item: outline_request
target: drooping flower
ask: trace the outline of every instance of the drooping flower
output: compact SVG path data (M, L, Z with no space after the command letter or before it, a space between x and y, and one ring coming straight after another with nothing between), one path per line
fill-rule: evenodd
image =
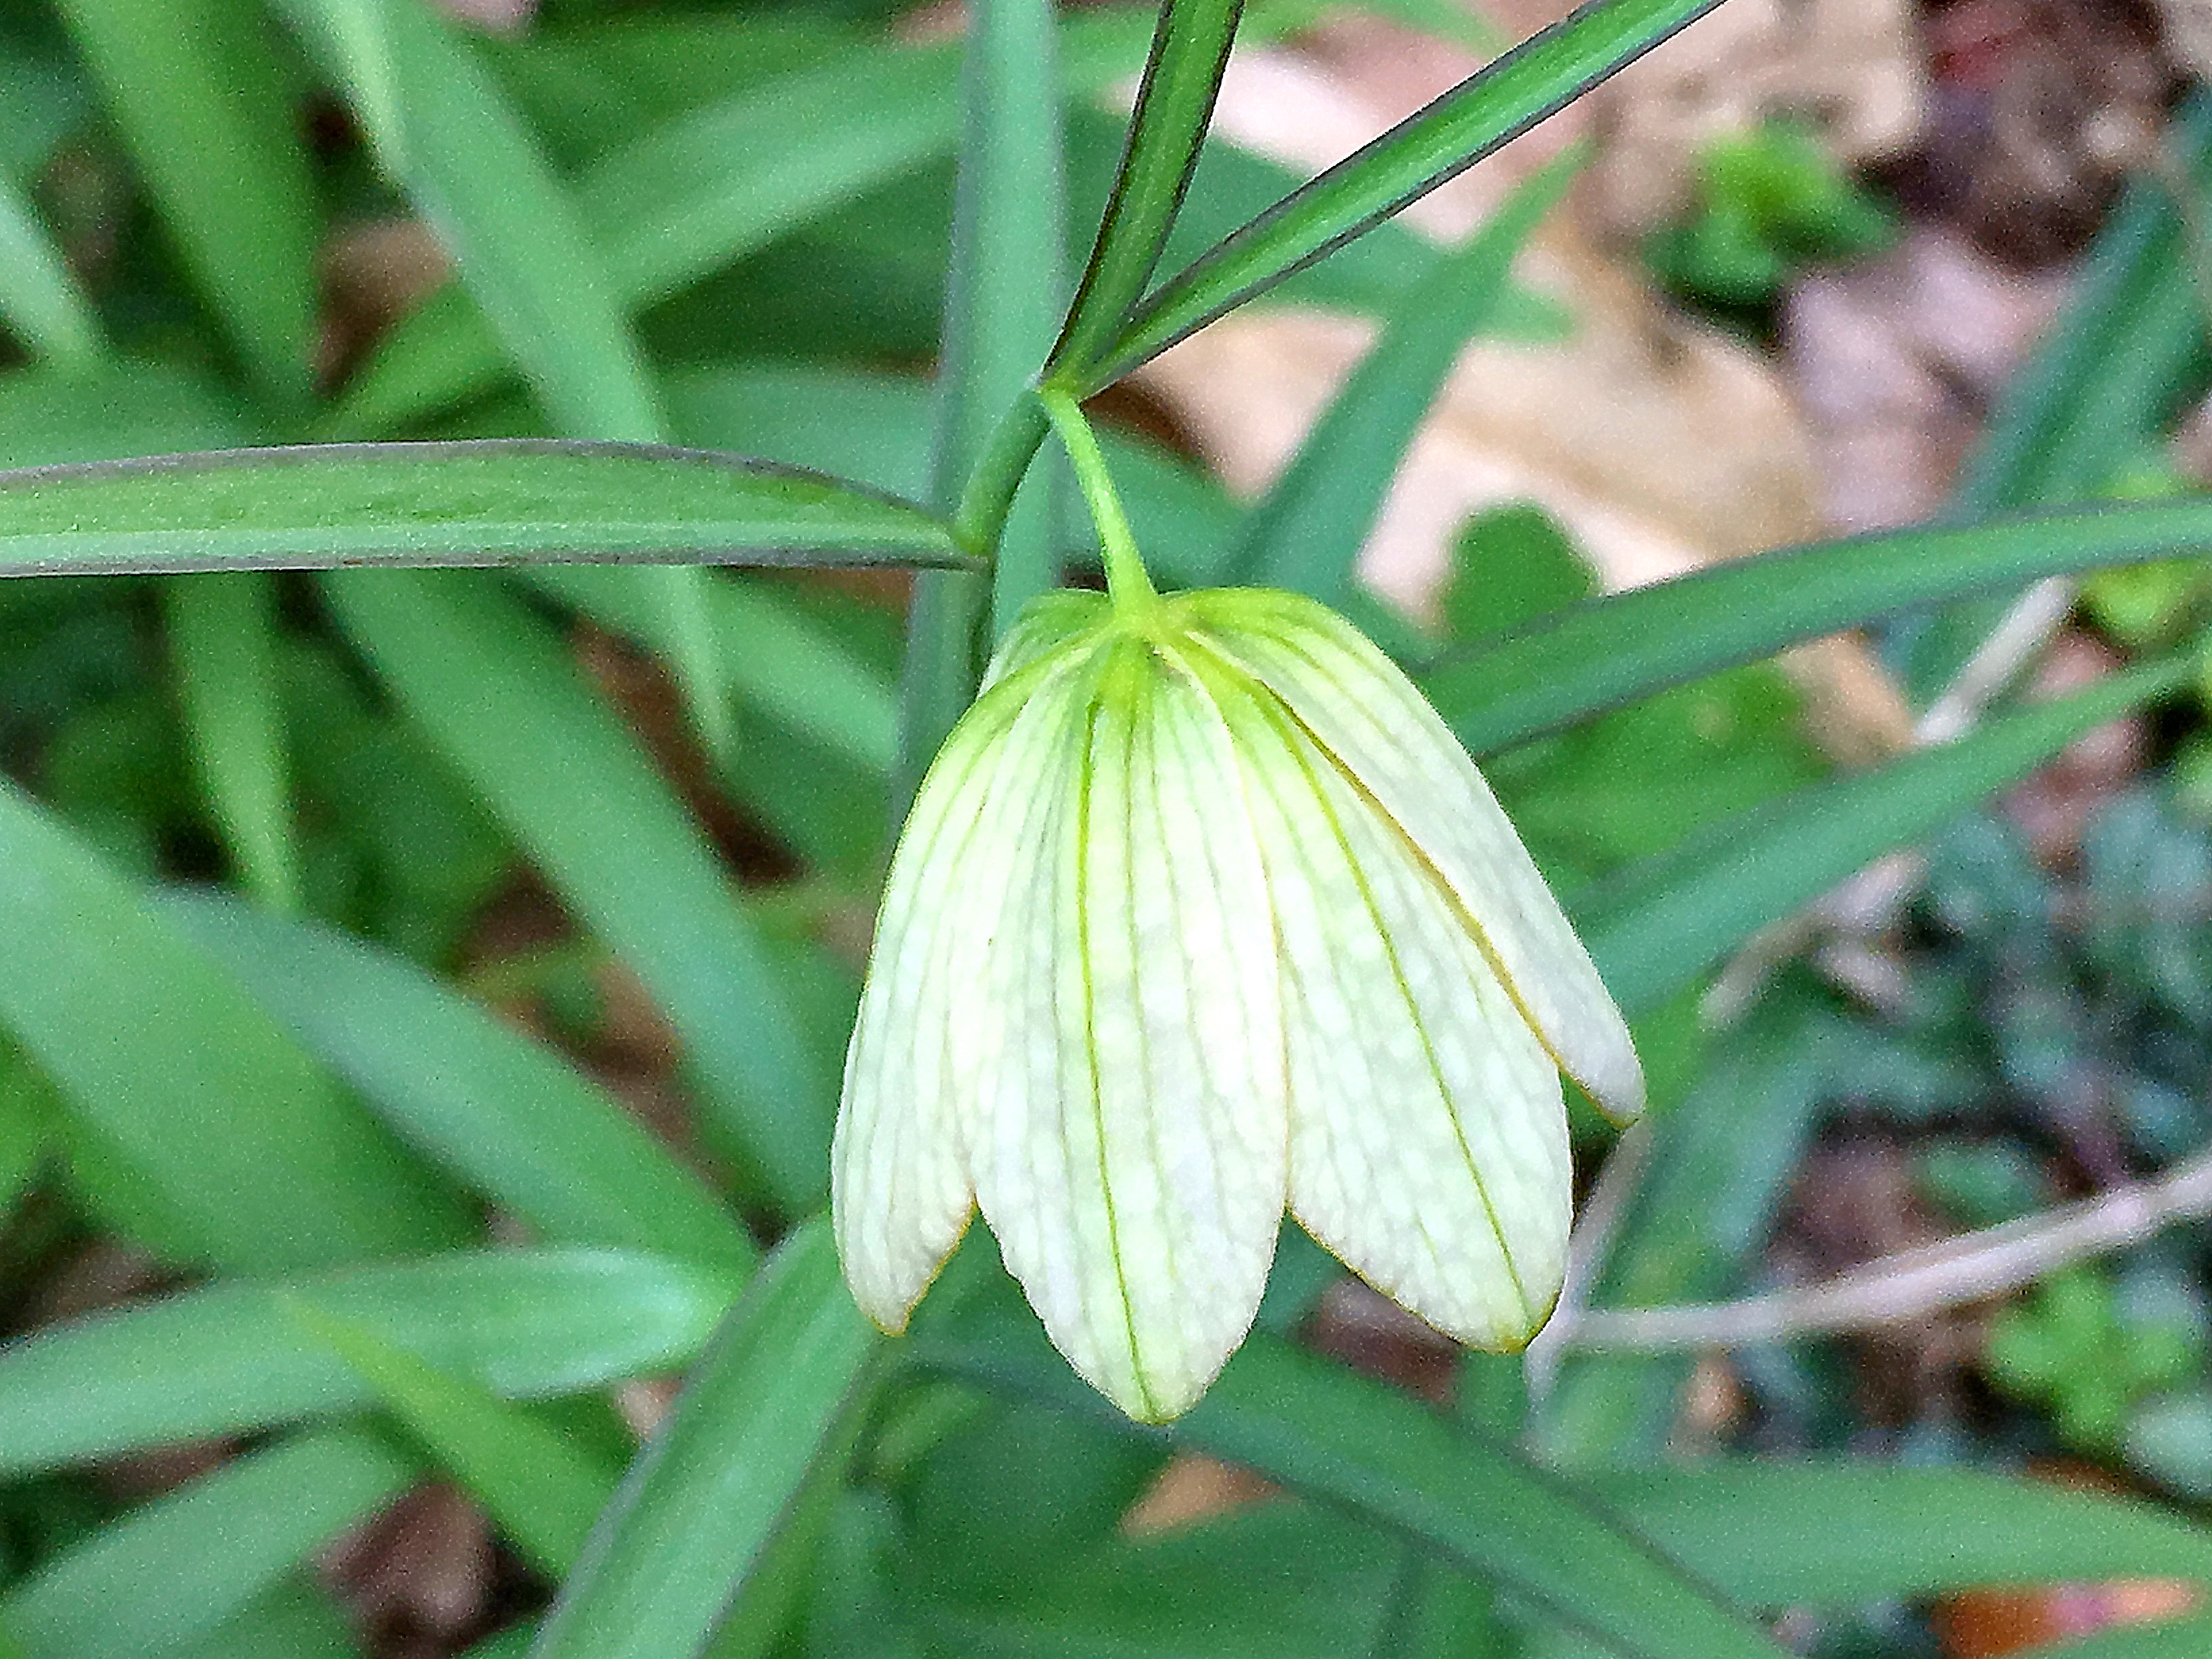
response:
M924 782L895 856L848 1060L833 1162L835 1228L858 1304L884 1329L899 1330L980 1204L1009 1268L1074 1369L1136 1419L1165 1420L1195 1402L1252 1323L1285 1209L1362 1277L1439 1329L1477 1347L1519 1347L1547 1319L1563 1279L1571 1194L1562 1071L1620 1121L1642 1109L1643 1080L1626 1026L1589 958L1466 752L1390 659L1336 613L1295 594L1238 588L1158 596L1057 592L1024 612Z

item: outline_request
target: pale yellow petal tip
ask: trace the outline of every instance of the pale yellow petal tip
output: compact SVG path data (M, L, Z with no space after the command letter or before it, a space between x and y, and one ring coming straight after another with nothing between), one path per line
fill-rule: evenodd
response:
M1632 1048L1626 1047L1626 1038L1619 1063L1586 1079L1577 1077L1573 1079L1607 1121L1617 1127L1625 1128L1640 1119L1649 1108L1647 1085L1641 1065Z
M840 1237L837 1243L841 1268L849 1293L858 1310L887 1337L903 1336L914 1312L943 1271L961 1240L956 1236L952 1244L928 1265L926 1274L915 1282L910 1272L906 1281L914 1285L910 1293L898 1282L885 1264L872 1262ZM960 1235L964 1237L964 1222Z

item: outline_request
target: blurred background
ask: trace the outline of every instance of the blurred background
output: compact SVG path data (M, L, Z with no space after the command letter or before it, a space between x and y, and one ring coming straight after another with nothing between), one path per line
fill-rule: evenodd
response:
M1362 558L1368 582L1441 649L1478 641L1579 597L1819 537L2023 507L2192 494L2211 480L2212 6L2197 0L1731 0L1680 37L1264 307L1194 336L1102 400L1147 548L1186 564L1273 476L1376 334L1373 319L1540 163L1578 143L1589 161L1431 415ZM1775 932L1639 1031L1660 1104L1656 1132L1606 1151L1590 1121L1588 1271L1534 1360L1468 1359L1354 1283L1330 1282L1301 1328L1318 1348L1521 1436L1567 1468L1735 1451L1998 1468L2197 1513L2212 1499L2212 1339L2203 1214L2212 1204L2212 684L2085 738L2043 774ZM269 583L290 850L270 852L222 807L178 602L155 580L0 584L0 767L115 866L143 878L229 884L392 951L551 1044L757 1217L775 1208L694 1086L660 994L578 921L580 894L366 635L303 578ZM256 27L252 75L297 137L309 281L227 291L158 114L137 105L114 8L0 3L0 259L27 223L61 258L54 302L18 282L0 349L0 461L15 465L258 441L574 431L580 422L504 370L425 372L453 251L288 34ZM745 103L790 139L791 204L668 242L618 283L677 439L830 468L921 495L951 185L945 110L823 72L855 43L941 52L960 9L848 0L648 7L589 0L447 0L464 50L602 234L654 190L624 147L660 125ZM1726 673L1498 758L1491 776L1555 882L1571 891L1789 789L1956 735L2002 694L2073 690L2212 623L2212 562L2130 569ZM696 818L793 990L812 1049L834 1065L854 997L881 858L902 584L896 579L729 578L718 739L610 590L545 571L520 591ZM1549 0L1378 0L1371 7L1255 5L1177 246L1222 232L1565 12ZM200 1256L113 1148L65 1122L39 1065L0 1037L0 1338L179 1284ZM310 1564L340 1645L382 1659L451 1655L544 1601L545 1580L455 1485L428 1482L350 1527ZM1784 1636L1822 1658L1990 1659L2191 1607L2188 1589L2150 1576L1795 1615ZM131 1506L223 1466L240 1444L210 1440L0 1483L0 1594ZM930 1526L1011 1549L1022 1465L1058 1443L953 1413L870 1477ZM1103 200L1150 19L1100 9L1069 112L1073 222ZM1146 1537L1267 1499L1251 1476L1186 1455L1130 1474L1112 1524ZM1927 1278L1929 1245L2025 1219L2032 1268L1987 1252ZM881 113L880 158L811 186L805 167ZM2081 1233L2045 1225L2062 1206L2115 1190L2154 1196ZM654 1422L668 1389L632 1383L603 1431L617 1440ZM1771 1325L1748 1345L1704 1304L1754 1296ZM1850 1273L1869 1300L1848 1315L1792 1293ZM1614 1309L1681 1310L1639 1327Z

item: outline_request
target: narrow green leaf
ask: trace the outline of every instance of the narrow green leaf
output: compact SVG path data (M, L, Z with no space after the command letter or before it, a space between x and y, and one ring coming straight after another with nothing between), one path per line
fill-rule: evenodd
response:
M1583 153L1572 149L1522 183L1481 229L1408 294L1385 321L1383 334L1311 429L1285 471L1249 515L1224 577L1228 580L1304 591L1330 603L1339 599L1408 447L1467 343L1493 312L1516 257L1579 169Z
M618 1472L606 1468L551 1426L497 1399L480 1385L443 1372L359 1323L333 1315L307 1298L294 1296L284 1305L306 1334L336 1353L432 1458L482 1504L486 1513L539 1571L557 1580L574 1565L596 1516L615 1490Z
M1171 1442L1249 1467L1295 1492L1352 1513L1418 1543L1460 1567L1515 1591L1635 1659L1776 1659L1781 1650L1755 1631L1711 1589L1601 1510L1588 1495L1474 1433L1457 1430L1409 1395L1300 1350L1267 1333L1255 1333L1231 1361L1204 1400L1172 1428ZM998 1388L1101 1415L1133 1433L1150 1433L1109 1412L1050 1349L1026 1313L1000 1297L992 1309L965 1315L969 1339L916 1338L917 1357Z
M126 1156L190 1226L206 1259L240 1270L283 1269L451 1244L465 1235L463 1218L388 1135L337 1088L217 966L149 912L133 888L27 797L0 782L0 935L18 943L0 954L0 1020L83 1117Z
M481 793L579 916L632 967L672 1023L771 1202L791 1212L810 1205L824 1188L833 1085L803 1043L781 978L700 831L611 710L584 684L562 642L507 593L485 578L388 571L332 573L325 589L342 623L418 723Z
M411 1463L379 1439L355 1430L334 1429L309 1433L231 1462L210 1476L146 1505L58 1556L0 1596L0 1618L31 1659L137 1659L210 1632L345 1530L402 1493L416 1478Z
M562 1589L531 1652L533 1659L663 1659L696 1653L755 1567L836 1425L878 1341L844 1290L826 1219L816 1219L794 1231L729 1316L595 1531L584 1561Z
M568 1394L682 1365L696 1353L736 1292L738 1279L728 1269L623 1251L562 1249L466 1252L264 1283L227 1282L41 1330L0 1348L0 1474L16 1474L94 1459L137 1447L264 1429L313 1415L361 1411L375 1404L375 1395L333 1352L304 1336L284 1308L288 1294L369 1329L430 1364L510 1398L534 1399Z
M2079 736L2186 682L2197 666L2189 659L2148 665L2110 677L2086 691L1994 719L1954 743L1921 750L1874 770L1804 788L1577 895L1578 927L1616 1000L1632 1012L1655 1006L1771 923L1785 918L1884 853L1911 844L1994 792L2028 775Z
M737 362L676 373L670 379L672 409L686 441L726 447L852 477L913 500L929 491L933 404L929 384L914 377L811 365ZM1139 541L1162 578L1186 586L1218 584L1222 558L1243 512L1220 485L1195 467L1148 442L1107 430L1098 434ZM1096 558L1097 541L1076 491L1061 491L1058 520L1061 555Z
M1062 335L1046 368L1047 379L1064 386L1087 386L1096 361L1120 333L1153 275L1204 142L1242 10L1241 0L1164 0L1118 176Z
M172 579L163 587L165 611L188 738L213 813L249 890L272 910L291 911L300 903L299 855L291 821L276 674L275 596L265 572L234 572Z
M100 331L89 304L41 223L31 202L3 170L0 172L0 316L32 353L64 368L83 368L95 361L101 353Z
M965 559L941 524L920 508L818 476L710 453L649 447L520 440L231 451L0 472L0 575L58 574L362 565L495 564L521 561L961 565Z
M310 1568L299 1571L254 1599L243 1610L198 1639L164 1650L163 1659L360 1659L361 1648L354 1635L351 1619L314 1580Z
M2175 201L2177 185L2200 196L2212 186L2212 101L2200 88L2179 107L2164 143L2171 167L2131 184L2087 255L2080 280L2033 358L2010 380L1958 488L1954 508L1965 519L2033 507L2071 504L2095 495L2173 412L2173 404L2200 371L2205 346L2188 210Z
M282 0L282 8L345 93L374 143L381 167L406 192L454 258L461 277L566 435L642 443L659 437L659 411L626 322L566 195L483 66L421 0Z
M2212 189L2212 101L2199 89L2182 103L2161 143L2161 175L2135 180L2100 229L2066 303L2033 357L2009 380L1957 488L1948 515L1969 521L2008 510L2077 503L2102 495L2157 442L2202 377L2207 343L2197 273L2197 233L2176 193L2202 200ZM1975 600L1894 629L1890 649L1911 694L1923 701L1939 695L2000 623L2016 593Z
M260 8L250 0L59 0L59 5L190 267L264 389L284 403L303 403L307 395L317 293L313 260L319 234L306 150Z
M935 499L943 508L955 508L970 469L1005 411L1016 403L1048 350L1063 311L1060 270L1066 196L1054 7L1046 0L979 0L967 38L963 69L965 121L957 178L939 387ZM1002 633L1029 599L1058 584L1060 573L1046 477L1030 483L998 541L990 592L994 631ZM923 577L930 587L966 581L960 576ZM933 607L917 598L918 614Z
M886 676L781 593L774 582L737 579L714 581L707 594L724 690L747 706L875 773L888 773L896 741L896 711L894 691ZM601 626L653 648L665 646L665 617L605 569L580 566L532 566L521 573L526 583L586 614Z
M1559 611L1494 645L1432 665L1421 677L1422 688L1473 753L1490 753L1692 678L1770 654L1790 644L1964 595L2046 576L2186 554L2212 543L2212 503L2184 501L2051 514L1967 526L1916 527L1779 550Z
M1165 1659L1395 1659L1383 1619L1405 1547L1389 1536L1304 1503L1279 1501L1253 1505L1156 1536L1088 1551L1066 1562L1048 1561L1013 1583L993 1583L980 1593L902 1597L902 1605L945 1650L1002 1659L1101 1659L1121 1655Z
M111 361L89 369L74 370L44 365L0 374L0 467L19 468L224 447L251 441L240 410L204 376L167 365Z
M1138 307L1127 327L1089 363L1077 389L1095 391L1369 228L1518 136L1709 10L1718 0L1593 0L1426 106L1345 161L1309 182L1152 293Z
M896 179L954 146L962 129L957 47L869 43L672 118L583 171L575 199L610 283L631 310L641 309L833 209ZM495 342L473 309L449 289L406 320L378 349L331 417L337 435L379 436L498 384L501 365ZM1068 95L1097 93L1134 65L1152 30L1150 8L1129 5L1083 12L1061 26L1058 54Z
M415 966L335 932L269 915L216 896L174 894L158 901L155 912L221 963L309 1050L344 1079L403 1137L554 1243L621 1247L719 1262L746 1273L757 1261L757 1248L704 1185L617 1103L551 1051L505 1026Z
M677 118L589 166L578 182L578 205L595 241L605 249L611 277L627 303L641 309L800 222L894 177L951 144L960 127L956 47L941 44L920 48L872 42ZM1049 57L1033 66L1041 76L1050 72Z
M1065 214L1062 139L1051 58L1037 59L1051 43L1051 7L1034 0L984 0L969 34L963 68L966 105L933 416L933 500L957 514L979 463L987 473L1004 418L1024 407L1025 388L1049 345L1059 317L1058 261ZM902 817L927 764L975 695L988 626L1008 627L1021 605L1059 579L1047 476L1025 480L1027 455L1006 478L1004 505L985 540L966 539L996 556L990 581L954 572L919 578L909 606L891 806Z
M54 1115L58 1108L51 1097L49 1085L11 1052L0 1049L0 1228L3 1230L17 1203L37 1179L57 1140Z
M839 1422L825 1439L799 1487L787 1504L774 1532L738 1588L703 1652L703 1659L769 1659L780 1651L789 1626L802 1615L817 1592L826 1563L820 1558L849 1491L852 1460L872 1426L865 1392L846 1406Z
M1750 1606L1846 1606L1887 1599L1914 1599L1969 1587L2091 1581L2123 1577L2173 1577L2212 1588L2212 1531L2150 1504L1982 1471L1729 1461L1671 1470L1597 1477L1597 1490L1640 1530Z
M422 0L283 0L351 96L386 172L399 182L455 259L460 277L537 392L562 437L650 444L666 439L662 414L622 303L572 203L483 66ZM665 609L676 648L671 657L693 714L714 747L727 744L719 700L713 696L712 647L699 575L672 568L635 578Z

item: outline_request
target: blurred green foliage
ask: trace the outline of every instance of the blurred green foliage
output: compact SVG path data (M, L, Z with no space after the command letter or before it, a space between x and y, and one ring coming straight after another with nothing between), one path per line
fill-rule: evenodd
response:
M1739 312L1771 305L1790 280L1808 266L1849 260L1880 252L1899 234L1896 213L1838 165L1816 132L1798 121L1771 118L1753 131L1711 140L1698 156L1692 203L1680 220L1649 237L1644 255L1660 284L1683 297L1725 311Z

